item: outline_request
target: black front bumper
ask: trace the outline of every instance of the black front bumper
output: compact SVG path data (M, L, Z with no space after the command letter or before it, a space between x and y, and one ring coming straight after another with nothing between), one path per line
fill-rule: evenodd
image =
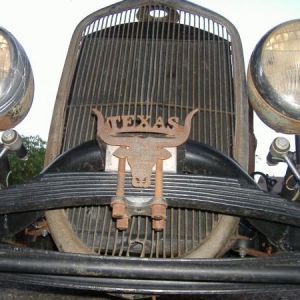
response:
M161 294L235 293L300 289L300 253L292 253L260 258L184 259L166 259L100 256L77 254L21 248L0 244L0 279L49 286L102 291L118 293ZM223 214L271 221L300 227L300 205L263 191L255 184L253 180L232 161L225 160L217 154L206 151L196 160L191 150L190 158L186 156L182 169L187 173L175 174L164 174L164 189L163 194L167 201L169 207L177 207L191 209L199 209ZM2 190L0 196L0 214L13 216L19 212L42 211L60 208L95 205L109 205L115 192L117 177L115 173L99 172L66 172L51 173L51 166L46 172L26 183ZM140 191L132 187L129 173L126 178L125 193L135 196L154 196L154 187ZM192 175L196 169L211 170L213 165L214 174L221 174L218 176Z
M300 254L295 254L263 258L223 259L157 259L97 256L36 250L0 245L0 278L5 280L49 286L78 289L93 290L118 293L190 294L223 293L239 293L246 292L295 290L300 289Z

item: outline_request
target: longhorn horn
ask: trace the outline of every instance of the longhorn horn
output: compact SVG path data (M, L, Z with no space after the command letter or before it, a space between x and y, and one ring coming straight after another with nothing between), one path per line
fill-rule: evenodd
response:
M189 113L186 117L184 126L179 126L176 130L177 136L173 138L163 138L161 139L159 138L157 139L162 141L158 141L157 146L160 147L174 147L178 146L182 144L187 140L190 133L191 126L191 122L192 118L199 109L195 109Z
M105 120L101 112L96 109L92 109L92 113L96 115L97 117L97 136L106 143L106 144L115 146L119 146L123 145L125 146L128 144L122 144L122 140L124 140L120 137L113 136L111 135L109 126L105 123Z

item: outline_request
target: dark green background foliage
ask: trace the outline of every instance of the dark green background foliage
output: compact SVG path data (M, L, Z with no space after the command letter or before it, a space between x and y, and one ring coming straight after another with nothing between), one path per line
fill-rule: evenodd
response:
M10 161L12 180L13 184L23 183L25 181L32 178L41 172L43 168L45 152L46 148L46 142L42 140L39 136L30 136L26 137L22 136L24 146L28 149L28 159L25 161L19 159L13 155L9 155L9 163Z

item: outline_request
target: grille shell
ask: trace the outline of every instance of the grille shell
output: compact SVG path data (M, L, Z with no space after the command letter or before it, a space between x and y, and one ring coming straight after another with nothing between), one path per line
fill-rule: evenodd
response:
M74 33L67 57L57 97L49 137L46 158L46 163L58 154L95 137L96 131L96 121L90 112L94 108L99 109L105 117L119 115L151 115L152 121L161 116L165 119L175 115L182 120L193 108L199 108L199 112L193 119L190 138L211 145L237 160L247 170L248 156L248 143L247 102L245 88L244 64L239 37L234 27L225 19L205 9L183 1L124 1L99 11L89 16L80 23ZM189 213L205 216L202 221L210 228L198 242L184 251L165 253L163 257L181 255L195 248L210 235L214 234L215 223L218 219L217 215L196 210ZM67 212L69 224L74 227L69 234L76 228L77 232L76 236L84 242L85 216L79 217L79 209L72 209L72 213ZM59 231L56 235L55 224L51 221L49 225L55 239L63 240ZM165 12L167 16L155 18L155 14ZM185 214L184 207L179 214ZM75 222L73 215L78 215ZM53 216L54 212L46 212Z

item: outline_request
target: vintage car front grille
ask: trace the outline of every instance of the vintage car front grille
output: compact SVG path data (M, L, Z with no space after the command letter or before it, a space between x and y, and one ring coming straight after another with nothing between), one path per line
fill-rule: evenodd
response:
M225 27L204 17L169 7L156 5L158 6L144 6L93 19L83 30L78 49L76 65L66 111L63 151L84 141L95 138L95 119L91 114L91 109L97 107L105 116L132 115L151 115L154 121L160 115L164 120L175 115L182 120L193 108L199 108L199 112L193 119L191 138L208 144L232 156L234 125L234 115L231 38ZM166 21L154 17L161 12L167 12L170 17Z
M191 110L198 108L199 112L193 117L190 138L208 144L233 157L240 146L237 142L243 142L242 137L247 135L240 127L239 120L244 117L236 114L243 111L244 86L237 82L244 83L244 69L239 38L233 26L220 16L199 7L183 1L123 1L109 8L98 11L86 18L78 25L71 42L57 98L48 144L58 136L61 142L48 149L48 159L71 148L96 137L96 119L91 110L96 107L105 117L123 115L151 115L152 122L160 116L165 120L174 115L183 120ZM173 209L168 207L167 229L162 233L155 232L150 228L148 217L133 217L130 224L130 232L116 232L108 207L97 208L74 208L67 211L68 221L80 240L94 251L110 255L137 255L137 249L146 256L176 257L187 252L201 244L214 227L218 220L218 215L198 210ZM150 240L142 248L139 241L134 245L126 246L120 242L126 237L127 242L138 234ZM89 214L99 214L97 223L87 221ZM191 220L195 220L195 226Z

